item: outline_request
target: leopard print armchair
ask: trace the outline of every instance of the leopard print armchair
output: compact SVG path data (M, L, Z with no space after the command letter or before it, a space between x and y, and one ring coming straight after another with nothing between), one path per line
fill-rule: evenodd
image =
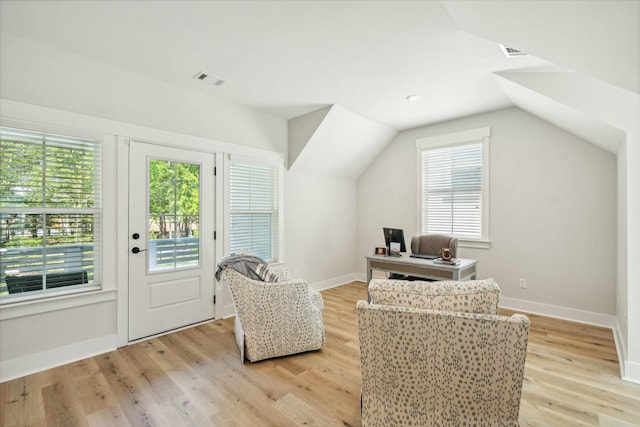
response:
M375 279L370 282L369 288L370 302L377 304L406 307L425 308L437 310L485 314L498 314L498 304L501 290L493 278L482 280L474 280L462 282L456 281L412 281L388 279Z
M493 280L460 282L411 282L380 279L373 279L370 285L372 304L361 300L357 302L362 382L362 426L439 426L459 425L518 426L518 419L530 320L524 315L503 316L497 315L497 298L500 290Z
M326 343L322 317L323 302L321 294L302 280L291 280L285 266L270 268L279 278L278 282L267 283L251 279L231 269L224 269L223 276L229 286L236 314L234 332L242 361L247 360L254 362L265 359L320 349Z

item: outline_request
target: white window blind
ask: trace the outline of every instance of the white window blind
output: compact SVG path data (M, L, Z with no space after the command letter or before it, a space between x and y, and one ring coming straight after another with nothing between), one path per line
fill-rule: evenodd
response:
M426 233L440 233L452 235L461 238L480 239L482 235L482 142L457 146L422 150L422 199L423 203L422 230Z
M101 145L99 141L2 127L0 131L0 243L0 299L9 299L16 296L45 294L52 290L70 286L67 290L93 288L99 283L99 257L101 222L101 196L100 185Z
M268 261L276 261L278 257L279 244L278 240L279 232L279 174L277 166L233 160L230 165L230 253L236 253L248 251Z
M489 248L489 143L491 131L490 126L455 133L436 136L418 140L416 144L418 151L419 222L418 226L422 234L431 233L447 234L458 238L463 247Z

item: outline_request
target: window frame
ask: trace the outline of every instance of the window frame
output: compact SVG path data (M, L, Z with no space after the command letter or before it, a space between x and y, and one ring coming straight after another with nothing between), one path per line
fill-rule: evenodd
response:
M1 318L21 317L23 309L14 313L5 311L11 307L21 308L33 307L26 311L41 312L30 303L44 304L57 306L60 300L53 297L64 297L67 306L77 306L68 298L81 294L87 295L89 291L104 291L102 275L105 249L103 236L105 225L104 208L103 201L105 186L103 174L105 169L105 135L100 134L38 124L31 124L19 121L9 120L3 118L0 126L8 130L13 130L47 137L82 140L95 144L95 153L93 175L97 183L93 188L98 190L95 194L94 206L85 208L69 207L47 207L43 206L29 207L1 207L0 211L7 213L46 214L90 214L94 217L93 251L94 255L93 264L93 283L81 285L72 285L42 290L26 292L0 297L0 307L5 309ZM107 297L100 295L99 300ZM23 303L31 304L26 307Z
M465 131L424 138L416 140L417 164L417 230L422 234L429 232L422 229L424 210L422 195L423 190L422 185L422 153L429 150L481 143L482 147L481 197L482 201L481 224L481 237L477 239L456 236L460 247L465 247L486 249L490 248L489 220L490 204L490 145L491 127L484 127Z
M277 213L277 219L275 222L277 225L277 230L271 229L272 247L272 258L264 260L271 264L282 262L283 258L283 166L280 162L238 155L230 154L224 157L226 161L225 174L225 234L224 255L231 255L232 214L231 207L231 170L233 162L238 162L266 166L274 168L276 173L277 187L278 185L276 209L271 211Z

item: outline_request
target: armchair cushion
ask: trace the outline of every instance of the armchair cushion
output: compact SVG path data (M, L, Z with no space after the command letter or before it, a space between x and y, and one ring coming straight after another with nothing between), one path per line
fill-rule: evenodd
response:
M286 264L282 263L277 263L279 264L270 264L269 266L269 270L273 273L277 275L278 279L277 281L284 282L284 281L288 281L292 279L288 268Z
M372 279L369 285L369 292L372 303L395 306L421 308L444 311L451 311L471 313L498 314L498 305L500 293L500 288L492 277L486 280L456 281L439 281L435 282L395 280L389 279Z
M275 282L279 280L279 278L277 274L269 270L266 266L262 264L258 264L255 271L262 281L267 282Z

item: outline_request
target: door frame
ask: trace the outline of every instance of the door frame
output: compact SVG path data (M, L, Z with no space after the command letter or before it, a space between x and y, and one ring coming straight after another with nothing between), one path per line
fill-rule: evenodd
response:
M138 138L131 138L118 136L116 146L117 171L115 179L117 198L116 206L106 207L117 219L116 248L117 254L116 261L117 265L116 272L117 306L116 320L117 324L117 347L122 347L134 342L148 339L175 331L171 331L133 341L129 341L128 333L129 329L129 206L129 153L131 140L156 145L201 152L214 155L214 162L217 172L214 178L215 203L214 214L214 229L216 233L216 238L214 242L214 252L217 259L210 261L216 263L224 254L224 241L225 237L223 212L224 208L224 176L223 172L224 156L221 152L201 147L183 146ZM222 284L213 278L215 284L214 293L217 297L217 304L221 303L219 297L222 293ZM216 320L221 318L222 312L217 305L214 310ZM102 179L110 179L105 175ZM184 328L194 326L190 325Z

